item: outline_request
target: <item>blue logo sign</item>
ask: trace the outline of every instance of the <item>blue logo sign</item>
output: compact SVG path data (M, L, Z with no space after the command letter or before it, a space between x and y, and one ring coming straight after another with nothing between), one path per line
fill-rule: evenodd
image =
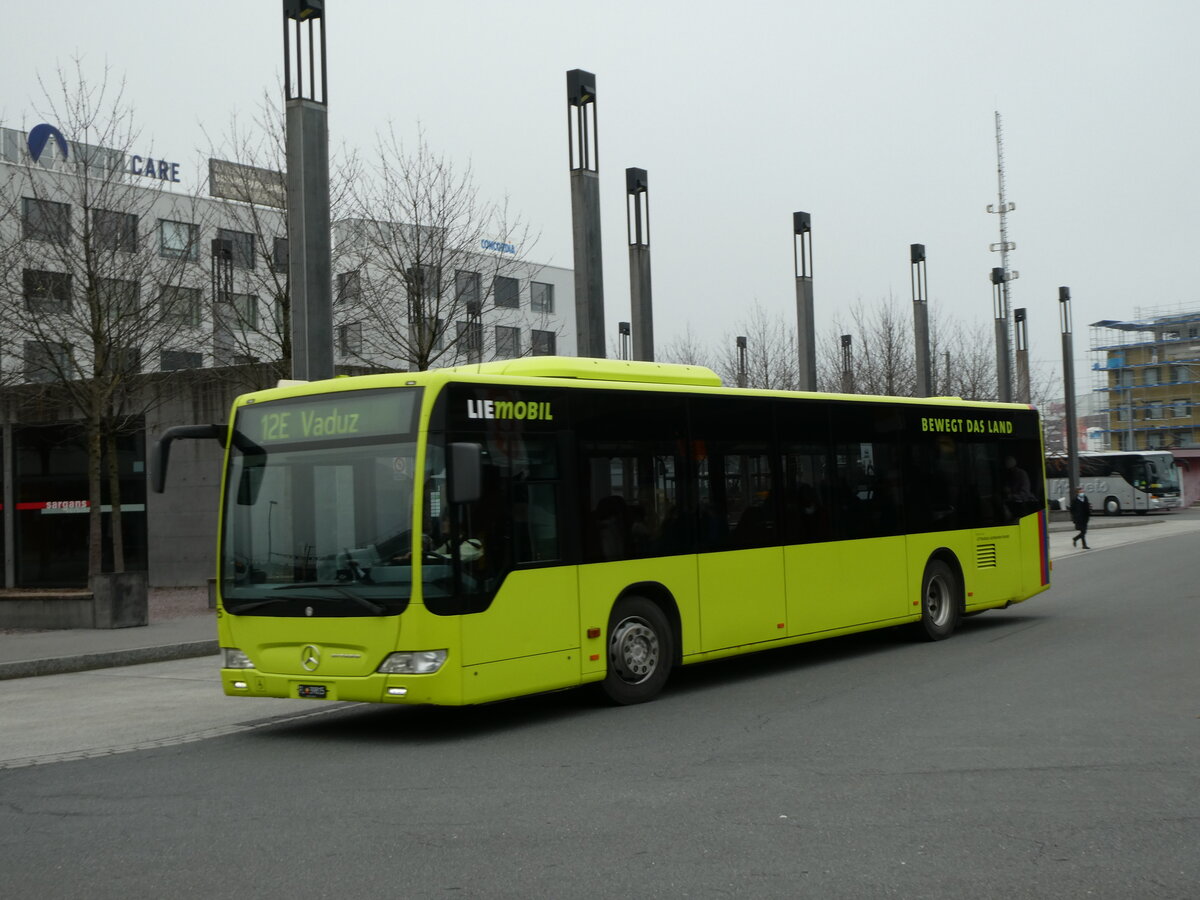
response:
M483 249L496 251L502 253L515 254L516 250L515 245L483 239L480 243Z
M37 163L49 140L53 138L63 159L68 157L68 146L65 138L59 130L51 125L43 123L34 127L28 134L28 148L33 161Z

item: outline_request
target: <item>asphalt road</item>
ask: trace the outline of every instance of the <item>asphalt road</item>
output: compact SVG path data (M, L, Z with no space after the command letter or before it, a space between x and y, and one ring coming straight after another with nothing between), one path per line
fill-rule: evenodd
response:
M0 712L0 897L454 897L683 896L1194 898L1200 896L1200 596L1194 565L1199 534L1172 533L1057 560L1053 590L1013 609L970 618L951 641L920 645L893 631L857 636L683 670L654 704L613 710L575 691L470 710L405 709L222 699L203 660L8 682Z

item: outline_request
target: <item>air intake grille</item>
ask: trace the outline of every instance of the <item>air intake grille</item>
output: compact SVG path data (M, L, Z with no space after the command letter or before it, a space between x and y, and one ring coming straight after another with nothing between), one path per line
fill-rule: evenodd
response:
M993 542L992 544L982 544L977 546L977 558L976 562L977 568L995 568L997 564L997 555L996 546Z

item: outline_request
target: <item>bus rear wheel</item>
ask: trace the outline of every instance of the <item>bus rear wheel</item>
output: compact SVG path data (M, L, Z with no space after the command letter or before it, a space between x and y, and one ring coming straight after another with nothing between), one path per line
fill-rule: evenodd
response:
M603 691L612 702L623 705L645 702L656 697L667 681L674 657L674 638L666 617L658 606L644 597L631 596L622 599L615 605L609 619L607 650L607 674L602 683Z
M1106 516L1121 516L1121 504L1117 498L1110 496L1104 500L1104 512Z
M958 579L948 564L938 559L931 559L927 565L923 576L921 594L921 618L916 627L918 635L926 640L933 641L948 638L957 627L962 612L962 597Z

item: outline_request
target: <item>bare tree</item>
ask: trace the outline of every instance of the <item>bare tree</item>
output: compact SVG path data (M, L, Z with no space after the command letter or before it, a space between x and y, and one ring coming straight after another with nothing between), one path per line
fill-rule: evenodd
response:
M788 323L782 314L771 314L756 300L746 318L735 323L735 335L745 336L747 345L746 360L747 387L764 389L797 390L799 386L799 357L795 323ZM717 354L716 370L726 385L736 385L738 381L737 349L734 340L730 337Z
M209 191L223 199L218 239L230 242L224 246L237 270L236 286L213 292L214 360L217 365L253 362L268 362L276 379L291 377L291 303L286 201L286 129L280 90L275 94L265 91L248 124L235 115L218 141L209 137L210 153ZM330 168L330 205L332 222L347 214L350 186L361 176L356 154L343 150L332 157ZM337 272L339 247L334 243L331 267Z
M0 213L0 314L11 337L10 354L20 359L8 374L20 381L52 383L83 421L87 458L89 517L88 575L102 572L102 461L107 459L113 570L125 570L116 446L117 436L135 427L147 395L135 389L144 362L157 360L180 327L198 318L202 286L187 263L193 250L186 233L171 253L148 235L146 225L156 218L192 222L194 198L168 191L162 175L142 180L126 166L138 139L121 83L110 83L107 71L98 83L86 81L78 60L71 74L59 68L53 85L42 84L45 119L58 125L59 133L40 125L30 144L45 143L39 161L6 165Z
M933 388L935 395L960 397L971 400L996 400L998 395L993 335L986 325L971 326L949 319L944 321L939 318L936 322L931 319L931 364L933 368Z
M402 369L424 370L438 364L468 362L532 351L501 340L527 320L521 314L519 282L532 271L526 255L537 237L504 203L490 203L481 198L470 167L459 168L431 149L422 134L414 150L407 150L393 131L379 139L375 165L351 189L352 220L338 224L337 243L346 248L334 295L344 352L353 344L362 358ZM535 321L549 328L552 300L532 292L529 307ZM347 341L345 330L356 324L360 330ZM499 327L484 329L484 309L490 325Z
M824 391L841 391L843 361L840 335L849 334L851 338L853 391L857 393L891 396L911 396L915 389L915 370L911 315L907 309L900 311L893 297L868 307L861 299L850 306L844 317L839 316L819 350L819 383Z
M910 311L892 298L870 306L858 301L849 308L844 319L837 319L819 346L819 380L822 390L841 392L843 364L841 335L851 335L850 358L853 392L889 396L912 396L916 389L915 354ZM959 396L965 399L992 400L996 398L996 375L991 333L985 326L972 327L940 313L934 306L930 308L930 354L932 374L932 393L936 396Z
M716 362L710 350L701 339L696 336L689 323L682 334L678 334L664 343L656 353L658 361L670 363L702 366L715 369Z

